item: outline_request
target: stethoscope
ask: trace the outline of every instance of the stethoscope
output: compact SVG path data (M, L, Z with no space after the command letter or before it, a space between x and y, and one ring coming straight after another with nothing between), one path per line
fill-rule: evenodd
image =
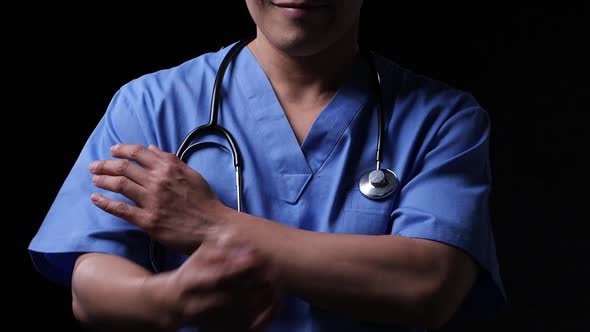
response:
M218 123L218 114L220 102L220 91L226 69L242 48L246 46L252 39L244 39L237 43L231 48L223 59L217 72L212 93L209 122L194 129L187 134L177 150L176 155L181 161L186 162L188 157L206 143L195 143L196 138L212 134L216 134L224 138L230 147L235 173L237 211L242 211L242 159L238 145L229 131ZM363 53L375 77L373 81L373 89L378 101L377 109L378 115L378 133L376 149L376 168L360 177L358 185L359 191L366 197L373 200L382 199L392 194L396 189L399 183L397 175L392 170L381 167L383 137L385 133L384 126L384 105L381 90L381 78L371 54ZM158 258L159 245L151 239L150 244L150 262L155 272L159 271Z

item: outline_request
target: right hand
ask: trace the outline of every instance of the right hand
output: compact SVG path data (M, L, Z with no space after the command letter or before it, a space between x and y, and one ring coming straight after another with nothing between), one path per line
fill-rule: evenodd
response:
M245 248L224 246L205 241L184 263L180 268L174 271L157 275L159 291L157 292L164 316L163 326L174 329L186 326L196 326L207 331L259 331L265 327L277 310L278 302L278 287L266 261L254 251Z

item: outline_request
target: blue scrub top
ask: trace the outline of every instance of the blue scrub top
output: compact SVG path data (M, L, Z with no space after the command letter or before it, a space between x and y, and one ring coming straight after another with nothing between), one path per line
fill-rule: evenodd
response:
M490 127L488 115L471 95L429 78L418 75L384 58L377 56L385 107L386 133L383 145L383 167L393 169L401 183L393 196L377 201L366 199L358 189L358 178L375 167L377 132L376 98L371 88L374 77L366 63L359 62L348 80L317 118L303 144L299 144L265 74L248 48L244 48L226 71L219 120L235 137L244 158L243 179L244 207L246 212L297 228L321 232L379 235L392 234L443 242L461 249L471 256L481 267L482 273L462 308L462 312L492 312L504 303L505 295L499 271L490 219L489 200L491 185L489 153ZM212 88L218 66L229 47L194 58L175 67L142 76L121 87L113 97L104 115L90 136L29 247L33 262L38 271L53 281L69 285L75 257L84 252L104 252L126 257L149 268L148 239L142 230L95 207L90 200L91 193L101 190L92 185L89 164L94 160L111 158L109 148L116 143L153 144L168 152L175 152L186 133L208 121ZM320 309L299 299L286 296L279 315L268 331L389 331L393 329L359 322ZM188 165L200 171L226 206L236 207L235 181L231 155L226 147L210 143L189 158ZM168 269L179 265L186 257L168 254L164 261ZM108 196L127 200L118 194L102 192ZM204 141L224 142L216 137L207 137Z

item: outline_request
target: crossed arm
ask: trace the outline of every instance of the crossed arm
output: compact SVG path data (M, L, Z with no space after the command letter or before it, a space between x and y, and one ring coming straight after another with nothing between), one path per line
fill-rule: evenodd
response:
M128 261L96 254L79 259L74 275L74 311L81 321L115 321L120 325L124 323L145 324L159 328L177 328L174 322L202 324L215 321L215 314L237 304L227 299L239 289L246 294L260 294L263 288L266 300L242 320L253 330L265 324L272 314L278 290L283 290L306 300L319 307L346 314L358 319L381 323L435 328L441 326L453 315L476 278L477 268L473 261L462 251L442 243L390 235L376 236L319 233L297 229L230 209L219 201L201 176L174 156L156 148L121 144L113 147L111 154L119 159L96 161L90 167L96 187L123 194L137 204L133 206L95 193L91 199L98 207L144 229L151 237L168 246L191 254L191 258L179 269L168 274L154 275ZM218 302L197 295L190 299L201 304L191 304L178 295L193 287L207 294L221 294ZM241 255L227 255L225 249L238 247L252 250L237 250ZM105 270L108 263L110 274L102 276L92 270ZM113 296L98 296L98 288ZM148 293L150 298L146 299L145 288L158 290ZM249 304L238 307L255 308ZM177 280L190 280L183 284Z

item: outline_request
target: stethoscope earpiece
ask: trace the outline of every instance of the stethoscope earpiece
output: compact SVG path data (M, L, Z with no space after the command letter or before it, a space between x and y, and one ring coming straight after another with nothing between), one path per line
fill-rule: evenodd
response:
M398 185L398 179L396 174L392 170L386 169L376 169L367 174L363 175L359 181L359 190L364 196L370 199L380 199L388 196L394 192Z

